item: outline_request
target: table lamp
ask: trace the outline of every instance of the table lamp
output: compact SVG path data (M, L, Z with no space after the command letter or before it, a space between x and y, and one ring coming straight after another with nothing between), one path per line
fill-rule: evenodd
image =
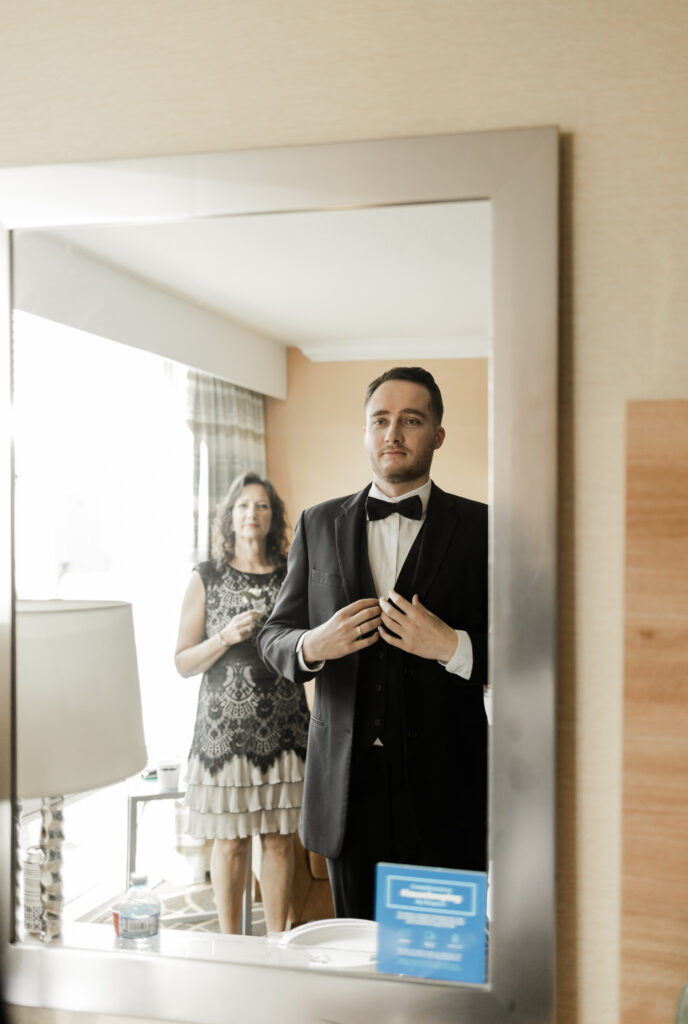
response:
M16 603L17 750L17 793L18 799L41 798L42 902L41 938L48 942L60 935L63 897L62 887L63 797L68 794L87 791L122 781L142 769L147 759L144 739L132 610L129 603L105 601L51 600L47 601L21 600Z

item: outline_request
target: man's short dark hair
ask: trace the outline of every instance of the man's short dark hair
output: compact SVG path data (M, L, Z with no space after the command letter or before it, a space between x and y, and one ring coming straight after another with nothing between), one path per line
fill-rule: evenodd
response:
M420 367L395 367L383 373L369 384L365 396L364 408L366 408L374 392L384 383L391 380L400 380L409 381L421 385L428 391L430 409L435 426L439 426L442 422L444 407L440 390L432 375L426 370Z

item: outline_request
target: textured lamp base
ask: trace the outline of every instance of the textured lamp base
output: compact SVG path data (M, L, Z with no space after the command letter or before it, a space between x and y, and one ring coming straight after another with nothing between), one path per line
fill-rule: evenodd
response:
M61 923L63 903L62 864L62 847L64 838L63 823L63 796L43 797L41 808L41 835L40 844L44 857L41 874L42 910L41 940L45 942L51 942L61 934Z

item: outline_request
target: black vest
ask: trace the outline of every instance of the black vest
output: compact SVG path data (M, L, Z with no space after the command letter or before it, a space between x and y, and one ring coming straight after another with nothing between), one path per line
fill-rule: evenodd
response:
M378 737L389 754L401 757L405 749L407 734L413 729L412 712L414 703L413 696L409 691L411 683L407 669L412 656L388 644L381 637L377 642L360 653L356 695L353 743L354 762L364 755ZM423 526L414 541L393 589L410 601L413 595L412 588L423 531ZM361 582L361 597L377 596L369 563L365 521L364 521L359 553L359 578Z

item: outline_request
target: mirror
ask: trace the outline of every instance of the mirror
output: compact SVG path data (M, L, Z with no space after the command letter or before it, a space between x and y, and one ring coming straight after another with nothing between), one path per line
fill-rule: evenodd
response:
M220 213L253 214L240 222L250 227L267 222L266 213L279 211L282 224L296 224L298 217L322 223L329 218L387 217L398 204L412 217L421 208L447 224L453 211L486 204L453 202L488 198L492 221L494 312L494 347L490 380L492 392L492 677L496 694L491 766L490 840L495 861L489 985L478 989L439 985L427 986L385 979L347 978L345 1001L335 995L343 981L293 974L258 958L253 967L274 975L277 988L260 996L250 988L257 1020L269 1015L277 992L299 993L294 1019L317 1019L331 999L354 1019L356 1001L365 994L367 1009L422 1006L424 1019L433 1019L427 1007L465 1009L471 1020L496 1018L494 1008L512 1003L545 1021L551 1011L552 899L541 883L552 871L552 744L554 369L556 131L539 130L348 146L105 165L76 193L65 190L55 198L69 210L8 213L11 226L45 226L83 221L198 218L203 229L218 227ZM41 258L22 262L22 246L36 240L19 231L15 259L15 306L34 301L41 289L26 279L40 280ZM9 952L19 1001L32 1001L23 972L39 956L52 977L55 951L15 946ZM80 309L88 289L69 289L68 259L62 259L53 292ZM514 972L512 946L521 929L538 970ZM94 229L76 229L60 239L83 249ZM123 238L125 228L111 227L106 259L122 266L123 256L113 257L112 238ZM184 972L210 972L218 964L206 959L185 963ZM82 310L78 326L93 331L99 312ZM185 1019L214 1019L211 1006L195 1007ZM102 967L113 977L128 969L123 957ZM302 505L351 488L340 484L321 495L303 496ZM15 201L22 193L20 172L15 172L8 191ZM205 370L216 356L201 351L195 363ZM232 969L235 981L246 989L251 974ZM78 964L79 952L62 949L58 958ZM149 969L172 979L168 966L157 960ZM143 992L136 1014L154 1013ZM306 294L295 303L297 312L311 311ZM401 159L405 171L392 178L387 171ZM503 181L504 154L510 150L510 175ZM251 386L251 365L241 366L242 378ZM352 487L359 487L365 468L362 459ZM527 585L531 598L526 606L517 598ZM77 208L90 192L88 216ZM55 982L64 1006L65 979ZM345 214L333 207L367 207ZM409 361L402 352L384 362ZM142 252L143 227L133 250ZM110 191L102 173L114 175ZM237 378L235 365L222 375ZM332 179L332 161L336 158L338 175ZM150 188L151 173L161 188ZM170 1001L169 1016L180 1016ZM466 493L453 482L448 489ZM322 326L310 329L322 338ZM119 1012L110 1000L107 1012Z
M211 310L230 344L237 326L256 343L278 340L272 361L281 368L287 343L287 396L265 398L265 463L294 525L302 509L332 494L356 491L369 474L360 439L362 397L369 379L401 359L429 364L449 397L445 423L451 439L436 458L434 476L439 485L486 503L488 496L487 411L487 360L491 345L491 268L489 203L479 202L389 206L381 209L224 218L149 225L105 225L16 233L14 249L15 587L18 599L122 599L133 603L150 762L188 750L197 687L180 681L169 658L190 565L209 556L204 543L193 544L192 433L188 426L186 366L142 349L150 344L158 354L170 349L193 365L205 320L194 321L198 310ZM168 322L182 310L188 321L183 339L170 345ZM200 493L201 536L207 534L208 494ZM65 301L67 272L75 309ZM270 370L263 353L258 372ZM147 310L154 301L160 309L156 317Z

